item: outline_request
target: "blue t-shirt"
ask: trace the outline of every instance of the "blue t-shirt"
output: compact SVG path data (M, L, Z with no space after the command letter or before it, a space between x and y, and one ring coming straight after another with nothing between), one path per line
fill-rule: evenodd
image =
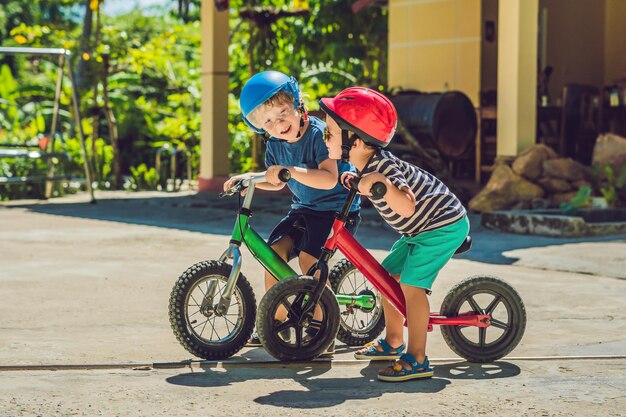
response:
M309 116L310 124L298 142L292 143L271 139L267 141L265 159L266 168L275 165L301 167L309 169L318 169L322 162L329 158L328 150L323 140L324 122L313 116ZM291 179L287 184L293 194L292 209L305 208L317 211L341 211L348 194L348 190L338 183L333 189L329 190L316 189ZM337 161L339 174L347 171L356 172L352 164ZM356 197L350 211L360 210L360 198Z

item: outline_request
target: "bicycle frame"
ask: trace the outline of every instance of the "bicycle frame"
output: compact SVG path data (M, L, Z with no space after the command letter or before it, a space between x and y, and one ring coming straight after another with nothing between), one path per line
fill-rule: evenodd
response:
M243 182L248 189L234 226L229 246L219 259L222 263L228 259L233 259L232 268L228 280L216 309L218 314L223 314L227 311L241 267L242 261L240 247L243 242L257 261L278 280L298 275L267 243L250 225L249 220L252 214L250 208L254 193L256 184L265 181L264 177L256 177ZM354 305L366 308L372 308L376 302L373 296L365 295L357 296L341 295L336 295L337 300L340 305ZM210 309L210 304L215 294L217 283L211 282L204 299L201 308Z
M331 232L325 244L323 252L317 264L326 263L337 249L364 275L381 294L389 300L402 314L406 319L406 309L403 292L400 285L360 243L344 228L347 217L347 211L356 195L356 190L352 189L342 211L334 221ZM428 330L432 331L432 325L474 326L479 327L490 327L490 314L476 314L472 312L467 312L455 317L445 317L438 313L430 313Z

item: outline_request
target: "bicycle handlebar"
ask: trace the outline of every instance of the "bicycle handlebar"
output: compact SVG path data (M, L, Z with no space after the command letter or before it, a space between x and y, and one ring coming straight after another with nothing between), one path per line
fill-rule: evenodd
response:
M254 184L265 181L265 175L258 175L250 178L237 181L232 187L225 191L218 194L218 198L222 198L227 196L231 196L240 192L251 185ZM278 176L281 181L285 183L291 179L291 174L288 169L284 168L279 172Z
M370 194L371 193L373 198L378 199L384 197L384 196L387 192L387 187L385 183L381 182L375 182L372 186L370 190Z
M372 197L377 199L381 198L385 195L387 191L387 187L385 183L381 182L375 182L370 189L370 193ZM360 180L358 177L349 177L347 181L350 188L358 190L358 187Z
M285 168L281 170L278 175L278 178L284 183L288 182L291 178L291 172L287 169Z

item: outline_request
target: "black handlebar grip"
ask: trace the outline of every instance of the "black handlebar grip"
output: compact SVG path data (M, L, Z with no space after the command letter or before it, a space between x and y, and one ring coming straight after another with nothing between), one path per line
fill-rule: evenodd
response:
M353 189L358 191L358 186L360 181L360 177L348 176L347 181L349 188Z
M387 191L387 185L381 182L377 182L372 185L372 186L370 190L372 197L377 199L381 198L385 195Z
M289 170L285 168L286 169L283 169L279 172L278 177L282 182L288 182L291 178L291 174Z

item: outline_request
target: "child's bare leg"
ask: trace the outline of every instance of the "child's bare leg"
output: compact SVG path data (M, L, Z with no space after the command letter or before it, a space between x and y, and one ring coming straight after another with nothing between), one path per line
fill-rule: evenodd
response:
M274 243L271 247L283 260L287 261L288 257L293 245L292 239L288 236L286 236ZM267 292L270 288L274 285L279 281L271 274L267 271L265 271L265 288ZM286 310L283 306L279 306L276 314L275 319L282 321L286 320Z
M428 298L424 289L408 285L400 284L406 300L411 300L411 302L406 304L408 327L408 342L407 353L415 358L418 363L423 363L426 357L425 352L427 333L430 311ZM392 367L379 369L379 375L391 375L395 372ZM405 369L410 369L410 364L399 361Z
M392 347L400 347L403 343L404 316L385 298L383 300L383 305L385 321L385 341ZM377 346L378 350L382 351L382 348Z
M385 335L385 340L392 348L399 347L403 344L404 318L402 314L385 298L383 298L383 306L386 332ZM382 353L383 348L376 344L375 345L376 349ZM356 352L363 354L367 351L367 347ZM401 275L394 275L394 280L399 281Z
M308 253L301 251L299 257L299 262L302 274L306 274L311 267L319 260ZM318 304L315 309L313 319L320 321L322 318L322 314L321 309ZM319 270L314 275L315 278L319 278Z
M401 284L402 290L407 300L411 300L411 302L406 304L408 324L408 337L407 352L411 355L420 363L424 362L426 355L425 351L426 347L427 332L430 312L429 300L424 289L408 285Z

